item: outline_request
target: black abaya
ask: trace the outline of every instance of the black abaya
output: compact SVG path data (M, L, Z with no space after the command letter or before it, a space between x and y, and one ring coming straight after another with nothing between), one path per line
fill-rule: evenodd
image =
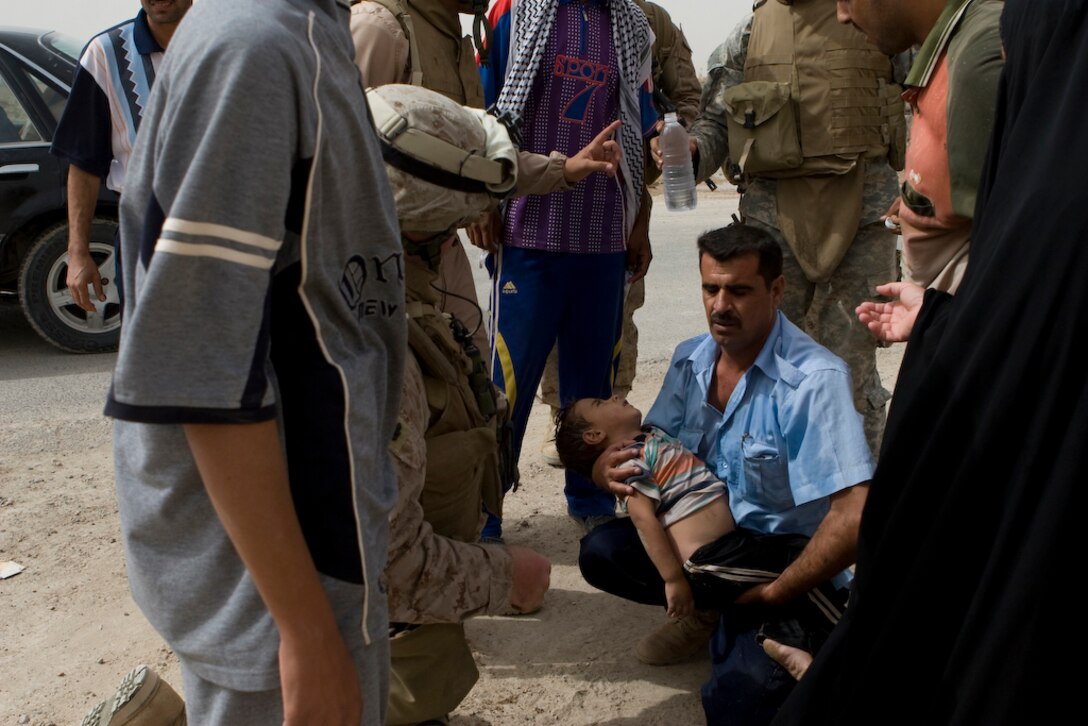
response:
M843 619L774 722L775 726L1046 724L1081 720L1075 689L1080 679L1079 574L1085 571L1079 552L1079 527L1088 525L1075 492L1088 481L1088 303L1088 0L1007 0L1000 25L1007 56L991 146L980 189L969 267L956 297L929 292L907 348L890 412L883 447L862 520L854 597Z

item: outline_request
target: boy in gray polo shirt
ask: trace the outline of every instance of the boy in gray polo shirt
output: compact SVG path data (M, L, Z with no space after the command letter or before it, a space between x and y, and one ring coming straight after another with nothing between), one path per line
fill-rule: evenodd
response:
M401 250L392 201L352 56L346 0L204 0L194 6L174 38L151 95L130 167L121 214L126 306L121 348L106 412L115 419L115 460L119 506L132 596L181 661L189 724L279 723L285 718L313 723L383 723L388 675L387 613L379 581L387 553L387 515L396 495L386 447L393 435L405 344Z

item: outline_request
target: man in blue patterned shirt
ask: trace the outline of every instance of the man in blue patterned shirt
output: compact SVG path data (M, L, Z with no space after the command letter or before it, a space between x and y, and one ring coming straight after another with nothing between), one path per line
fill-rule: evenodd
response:
M90 255L90 233L101 181L111 190L121 193L127 165L155 75L165 49L182 19L192 4L192 0L141 0L141 10L134 19L121 23L94 36L83 51L69 98L55 135L51 152L69 160L68 193L69 236L67 285L76 304L89 312L96 311L87 287L93 286L95 296L100 303L107 300L99 269Z

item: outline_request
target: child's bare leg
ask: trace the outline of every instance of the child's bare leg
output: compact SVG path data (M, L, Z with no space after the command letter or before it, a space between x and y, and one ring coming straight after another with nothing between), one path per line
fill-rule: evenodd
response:
M800 680L809 667L813 660L813 655L802 649L786 645L766 637L763 641L762 646L767 655L786 669L796 680Z

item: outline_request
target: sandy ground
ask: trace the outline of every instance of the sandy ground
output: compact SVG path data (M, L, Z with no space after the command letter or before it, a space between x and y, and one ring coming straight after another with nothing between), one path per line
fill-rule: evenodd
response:
M37 341L11 305L0 305L0 512L0 561L18 561L26 571L0 582L0 724L77 724L91 706L110 695L123 674L138 663L147 663L180 689L177 661L132 602L127 588L111 468L110 423L100 415L113 356L67 356ZM640 664L632 654L636 639L665 620L660 609L628 603L588 588L576 568L579 528L565 516L561 472L544 464L538 448L546 429L546 407L538 406L529 425L522 465L522 488L507 499L507 541L537 548L555 563L545 607L535 615L515 618L478 618L467 625L481 673L480 682L451 719L458 726L553 724L668 725L703 723L697 690L708 672L707 660L658 669ZM660 330L667 347L648 337L631 401L646 411L658 389L672 343L700 330L697 290L684 285L690 331L673 335L665 316L676 315L677 284L660 250L661 272L649 275L648 304L637 318L644 331ZM901 351L898 347L879 351L885 382L891 388ZM700 207L721 221L733 201L719 198ZM655 221L655 235L668 236L669 219ZM694 260L685 249L682 265Z

